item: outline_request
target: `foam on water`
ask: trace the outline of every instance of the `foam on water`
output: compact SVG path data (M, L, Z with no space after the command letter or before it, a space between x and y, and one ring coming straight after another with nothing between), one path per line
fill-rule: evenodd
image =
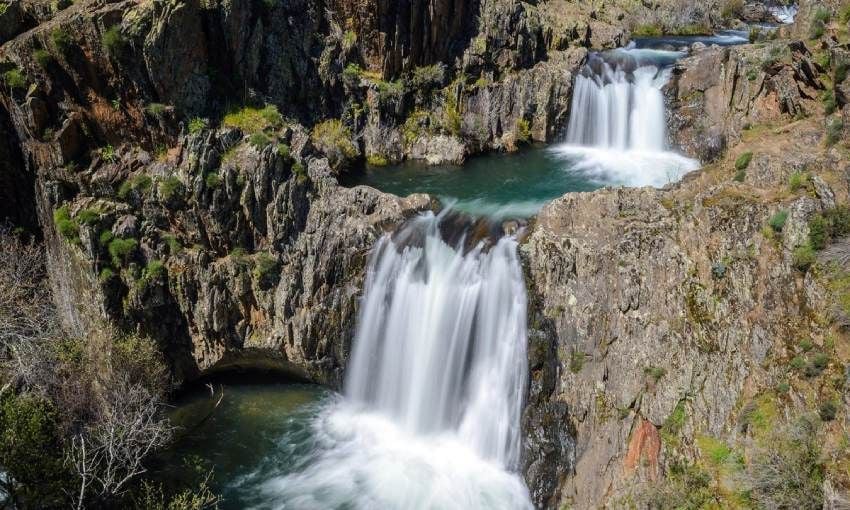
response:
M552 153L570 162L570 171L582 174L602 184L660 187L699 167L699 162L668 150L664 99L662 89L669 80L671 72L669 66L681 53L662 50L642 49L621 49L601 54L593 54L575 81L571 113L566 143L550 148Z
M531 509L529 495L517 471L520 448L520 418L526 387L526 294L514 238L504 237L488 248L482 242L467 251L464 237L453 247L444 241L439 228L444 217L428 213L413 220L401 230L380 240L372 255L345 386L345 397L331 404L313 423L317 447L303 470L266 481L261 488L271 501L285 501L278 508L431 509Z

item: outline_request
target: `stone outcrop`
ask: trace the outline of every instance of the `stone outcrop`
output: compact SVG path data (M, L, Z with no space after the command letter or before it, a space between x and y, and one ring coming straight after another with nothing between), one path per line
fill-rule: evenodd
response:
M698 457L697 436L736 437L741 404L788 377L787 364L798 338L805 337L820 345L830 334L821 314L830 307L824 280L794 268L793 248L806 243L810 216L848 198L847 180L843 180L837 155L819 149L820 123L808 121L750 143L755 155L743 183L732 181L734 155L666 189L612 189L566 195L543 208L523 250L535 312L552 324L547 348L557 353L557 381L546 405L565 404L568 422L559 421L562 411L551 412L547 436L570 435L576 443L574 472L562 477L555 498L559 507L592 508L637 500L648 483L661 478L673 462ZM792 172L810 171L810 185L804 190L783 193ZM780 235L765 225L779 209L790 213ZM533 477L528 477L533 492L544 485ZM549 328L541 327L537 334L545 336Z
M743 130L752 126L786 122L818 111L817 99L823 88L817 78L819 72L805 46L798 42L779 41L759 47L750 45L725 48L706 48L677 63L673 78L667 88L670 116L668 123L673 145L703 161L711 161L720 156L725 148L739 142Z

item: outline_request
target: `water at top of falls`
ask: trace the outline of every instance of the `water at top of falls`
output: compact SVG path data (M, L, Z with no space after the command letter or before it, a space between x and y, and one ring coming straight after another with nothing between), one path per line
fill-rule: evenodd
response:
M469 242L470 228L450 242L441 230L449 218L428 213L411 220L394 234L383 237L372 251L343 396L313 423L319 454L301 471L267 481L261 490L271 499L288 502L280 508L429 509L531 509L529 494L517 471L521 440L520 420L527 383L526 293L514 238L505 236L492 241Z
M684 53L674 51L630 48L624 48L603 53L591 54L586 64L575 78L570 116L565 144L555 146L551 151L575 162L574 170L605 182L618 184L662 186L699 167L698 162L670 151L667 146L666 115L663 89L671 75L670 65Z

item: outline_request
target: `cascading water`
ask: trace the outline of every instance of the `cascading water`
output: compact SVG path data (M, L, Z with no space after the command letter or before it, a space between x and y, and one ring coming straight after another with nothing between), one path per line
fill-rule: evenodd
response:
M668 151L667 145L665 104L662 89L670 77L670 64L684 54L673 51L628 48L592 55L575 80L566 144L556 146L552 151L575 162L574 171L585 173L604 182L637 186L646 185L661 186L698 167L699 162Z
M514 238L503 237L487 250L482 242L465 252L465 237L451 247L439 233L443 216L418 216L394 235L381 238L372 256L345 387L345 395L314 423L319 453L301 472L267 482L263 489L284 508L425 509L519 509L531 507L526 487L515 471L519 461L521 411L526 387L526 296Z

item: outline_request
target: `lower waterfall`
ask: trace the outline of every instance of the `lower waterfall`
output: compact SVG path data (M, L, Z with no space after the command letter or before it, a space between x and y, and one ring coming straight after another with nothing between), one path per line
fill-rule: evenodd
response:
M527 383L526 293L514 238L507 236L490 243L469 241L470 228L451 243L440 233L445 215L421 214L391 236L384 236L373 249L343 395L314 422L318 454L302 472L267 481L263 488L273 499L287 502L279 508L428 509L531 509L528 491L517 471L521 440L520 420Z

